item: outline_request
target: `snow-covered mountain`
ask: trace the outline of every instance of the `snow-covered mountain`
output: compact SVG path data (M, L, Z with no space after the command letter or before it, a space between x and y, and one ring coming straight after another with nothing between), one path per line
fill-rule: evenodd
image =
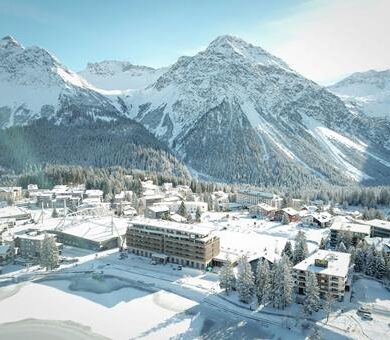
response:
M93 90L91 86L86 81L63 65L53 56L44 49L37 47L23 48L13 37L7 36L0 40L0 127L6 127L26 124L35 119L42 118L49 118L57 123L66 122L79 123L88 120L110 120L120 114L114 105L104 96Z
M339 97L297 73L281 60L262 49L235 37L221 36L213 41L206 50L191 57L182 57L160 75L155 74L155 81L148 85L147 74L153 70L145 68L145 86L138 85L124 91L97 90L98 84L91 84L67 68L45 50L37 47L24 48L11 37L0 39L0 127L31 125L25 136L37 135L36 119L45 118L72 134L74 124L81 127L72 140L77 141L87 131L87 141L74 145L68 145L66 150L80 148L87 143L89 148L78 150L77 164L89 164L90 151L99 147L99 143L112 143L115 139L117 147L101 152L92 164L111 165L137 154L137 161L122 164L140 164L145 170L152 161L157 165L163 156L166 168L184 170L166 148L165 144L197 174L224 181L291 186L317 182L321 179L334 183L346 183L350 181L370 181L384 184L390 182L390 121L366 116L358 110L349 110ZM110 74L110 70L125 78L127 65L114 62L94 67L94 73ZM135 126L134 118L157 137L159 142L141 126ZM44 161L52 159L56 154L51 149ZM131 141L131 148L118 148L124 143ZM142 158L146 150L137 141L148 148L150 156ZM128 85L135 79L130 72ZM7 163L15 163L11 156ZM129 71L138 68L131 65ZM108 152L110 157L102 160ZM14 128L9 134L16 133Z
M296 73L284 62L262 49L235 37L221 36L212 42L206 50L192 57L182 57L152 85L145 89L128 92L122 99L126 104L129 116L139 121L159 138L164 141L195 171L223 180L264 183L285 184L305 178L319 177L336 182L376 179L383 181L390 173L390 157L389 126L379 126L358 113L351 113L340 99L322 87ZM367 130L369 124L373 129Z
M327 88L347 103L347 105L360 111L367 115L374 117L385 117L390 118L390 70L379 71L372 70L365 72L361 72L355 73Z
M104 61L96 63L88 63L86 69L77 73L97 88L105 90L118 90L139 89L144 88L158 80L156 79L168 70L165 68L155 69L150 67L134 65L126 61L117 61L112 60L108 61Z
M34 164L49 163L91 165L100 167L118 165L146 170L160 171L169 174L186 175L187 171L184 165L175 158L165 144L161 143L141 125L125 116L116 108L121 106L95 90L93 86L63 65L47 51L38 47L23 48L13 37L8 36L0 40L0 166L19 171Z

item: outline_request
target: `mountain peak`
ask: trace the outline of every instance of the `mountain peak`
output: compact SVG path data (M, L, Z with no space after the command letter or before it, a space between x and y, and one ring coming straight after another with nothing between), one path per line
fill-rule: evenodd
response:
M4 37L0 40L0 48L1 48L20 47L18 48L22 47L17 40L12 37L12 36L9 35Z
M229 35L223 35L218 37L210 43L205 52L207 53L216 54L222 55L227 58L242 59L254 64L266 66L276 66L282 68L286 70L291 71L289 67L285 62L269 53L265 50L259 46L255 46L238 37Z

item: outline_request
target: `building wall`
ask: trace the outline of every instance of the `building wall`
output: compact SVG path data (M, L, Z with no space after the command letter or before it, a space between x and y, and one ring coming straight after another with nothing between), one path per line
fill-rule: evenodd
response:
M340 301L343 299L345 293L345 289L347 278L327 275L316 273L317 280L319 288L321 298L325 298L326 294L330 294L332 298L336 299ZM308 272L299 270L294 270L293 274L297 296L298 301L303 299L306 292L306 283Z
M213 257L219 254L220 248L220 239L216 236L193 239L183 233L179 234L172 232L164 232L157 230L148 230L141 227L129 226L127 233L127 246L130 252L140 255L151 257L152 253L160 253L169 256L168 261L171 262L202 269L210 263Z
M390 238L390 230L385 228L375 227L377 226L373 226L371 227L372 231L371 233L373 237Z

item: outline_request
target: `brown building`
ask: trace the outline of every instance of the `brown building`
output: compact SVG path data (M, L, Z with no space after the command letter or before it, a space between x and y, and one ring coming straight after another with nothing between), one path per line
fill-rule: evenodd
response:
M295 209L291 208L288 207L288 208L281 209L275 212L275 220L278 221L282 221L284 215L287 216L288 219L290 223L299 221L300 217L298 212Z
M147 219L146 218L141 220L132 222L128 227L126 236L128 251L138 255L150 257L151 258L174 263L200 269L205 269L208 264L212 261L213 257L219 254L220 248L220 242L219 237L213 234L210 229L202 226Z

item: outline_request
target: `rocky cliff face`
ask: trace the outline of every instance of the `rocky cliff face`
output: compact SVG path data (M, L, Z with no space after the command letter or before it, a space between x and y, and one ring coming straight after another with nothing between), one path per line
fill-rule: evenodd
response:
M165 142L196 171L214 177L230 181L246 181L262 183L283 183L294 180L290 177L320 178L335 182L370 180L384 177L375 170L377 164L385 173L389 173L388 141L382 137L389 131L388 126L372 132L378 124L357 112L351 112L339 98L320 86L294 72L281 60L261 49L235 37L223 36L213 41L206 50L192 57L182 57L152 85L145 89L130 92L122 96L130 116L143 124L159 138ZM379 153L368 151L373 144ZM367 125L373 126L373 130L367 131Z

